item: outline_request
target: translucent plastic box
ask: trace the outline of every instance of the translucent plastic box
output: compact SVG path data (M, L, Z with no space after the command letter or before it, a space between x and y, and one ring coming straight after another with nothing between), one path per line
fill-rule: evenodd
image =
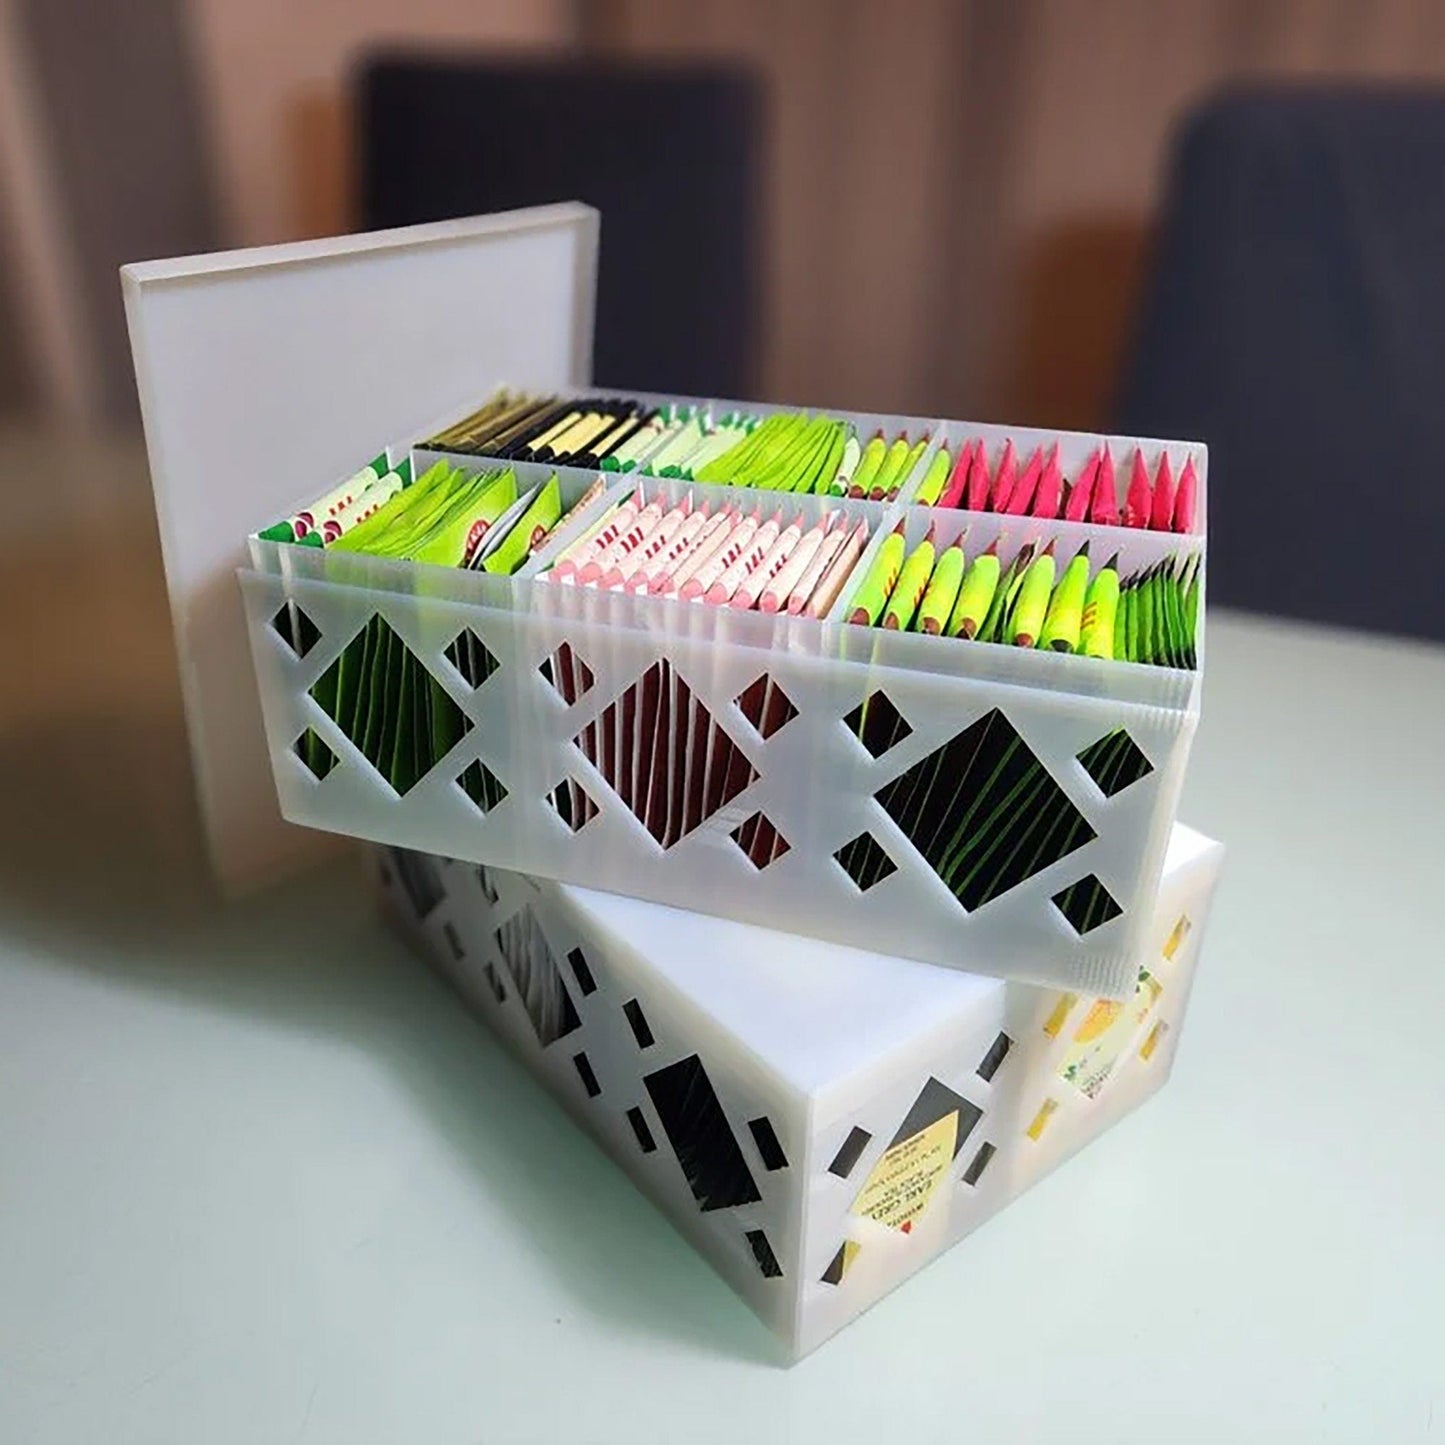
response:
M503 384L574 391L588 383L597 217L585 207L564 206L372 235L125 268L127 302L201 792L223 874L270 874L305 845L277 829L276 812L308 827L583 883L908 956L1115 995L1128 992L1198 716L1199 673L727 610L539 584L527 573L510 579L291 547L247 539L386 447L407 447ZM464 737L417 785L399 797L309 692L346 643L378 615L451 696ZM1019 837L950 889L903 806L920 776L978 763L978 808L1015 809ZM633 749L632 774L644 777L706 733L729 762L686 829L600 770L599 737ZM1202 538L1056 522L1061 550L1086 537L1131 569ZM911 419L953 447L964 434L1027 447L1043 433ZM904 495L896 505L853 503L847 510L874 521L874 543L900 516L915 536L928 520ZM742 828L771 827L785 844L759 869L737 844ZM311 731L336 762L319 780L295 750ZM863 706L894 721L876 757L858 724ZM945 531L970 522L980 543L1001 519L940 512ZM479 687L454 664L460 647L489 660ZM1075 467L1099 438L1064 436L1064 469ZM485 808L461 786L467 772L485 781ZM565 473L565 492L575 498L591 477ZM651 726L624 731L640 708ZM864 428L908 419L862 417ZM809 516L828 504L797 498ZM1169 444L1176 470L1187 449ZM1114 439L1121 463L1133 443Z
M765 1321L794 1357L812 1349L1162 1086L1171 1068L1223 848L1180 825L1174 829L1130 998L1113 1002L848 949L613 895L401 850L377 850L392 913L485 1020Z

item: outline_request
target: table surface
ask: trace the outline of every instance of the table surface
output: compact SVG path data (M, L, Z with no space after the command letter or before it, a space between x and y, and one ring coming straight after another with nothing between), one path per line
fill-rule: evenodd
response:
M26 1442L339 1442L1002 1440L1409 1440L1445 1437L1438 1303L1445 1289L1439 1108L1445 992L1439 899L1445 868L1445 651L1218 614L1183 816L1231 847L1174 1079L1161 1095L796 1367L781 1369L762 1325L438 982L362 910L346 910L344 864L232 908L209 897L194 816L164 598L135 446L71 443L1 568L0 826L0 1440ZM54 586L57 508L65 529L67 592ZM6 437L11 478L43 455Z

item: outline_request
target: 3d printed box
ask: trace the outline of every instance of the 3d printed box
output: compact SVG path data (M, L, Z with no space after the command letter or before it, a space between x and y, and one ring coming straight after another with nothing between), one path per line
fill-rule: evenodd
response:
M1171 1067L1224 848L1176 825L1133 996L1118 1003L889 958L569 885L400 850L377 851L391 910L428 956L548 1088L761 1316L795 1358L813 1348L1161 1087Z
M587 386L598 218L587 207L563 206L389 232L125 268L126 296L201 794L220 868L230 877L275 873L299 841L276 830L271 792L287 817L310 827L567 880L885 951L1120 998L1131 989L1197 720L1201 673L721 609L537 583L531 573L508 579L255 541L246 567L246 540L385 448L405 449L503 384L573 392ZM310 694L318 679L373 616L421 662L455 708L462 739L402 797ZM652 754L686 745L682 717L723 737L741 784L677 838L604 778L585 740L659 698ZM972 802L1016 831L964 881L951 881L903 803L932 769L956 774L971 759L981 781ZM1203 553L1204 495L1194 536L1051 522L1062 551L1086 539L1127 569L1146 567L1175 549ZM1042 432L864 416L862 426L911 422L956 445L962 433L1027 449ZM755 815L785 839L788 850L760 870L733 837ZM903 496L897 504L854 504L880 534L901 518L914 536L928 519ZM875 754L853 721L864 705L897 715L892 744ZM481 682L463 675L452 659L467 632L491 661ZM337 761L318 779L295 754L310 731ZM939 513L945 531L969 520L980 545L1008 518ZM1101 438L1063 434L1064 466L1075 469ZM769 690L787 700L780 726L748 701ZM569 698L556 682L562 657L587 684ZM845 863L861 848L876 861L863 888ZM458 781L480 769L491 780L483 806ZM1151 466L1166 449L1179 470L1183 444L1143 442ZM1111 439L1122 457L1135 439ZM245 664L247 628L256 675Z
M847 625L847 588L827 620L754 613L535 582L536 573L608 503L634 489L623 481L512 579L251 539L252 569L243 573L252 646L282 813L297 823L608 889L956 967L984 959L983 971L1097 992L1126 992L1145 929L1197 719L1200 673ZM429 773L400 796L316 701L321 679L374 616L442 683L463 737ZM908 809L934 775L970 778L969 804L1009 835L963 883L945 884L942 863L949 839ZM874 548L901 521L912 543L938 518L948 541L965 525L980 549L1017 518L807 496L785 500L809 525L834 508L869 521ZM732 763L695 826L681 834L647 789L622 787L609 758L627 753L625 775L669 778L704 737ZM1118 553L1122 574L1143 571L1197 538L1062 521L1048 525L1066 556L1087 540L1098 554ZM788 845L768 867L754 867L735 836L758 816ZM654 484L669 500L737 500L735 489L671 481ZM1075 887L1102 901L1087 925L1076 926L1064 905ZM302 761L301 741L314 734L326 745L329 767L320 779ZM875 849L888 861L861 887L847 862ZM866 711L896 720L880 742L861 723ZM595 474L565 470L570 494L580 495ZM480 649L486 667L467 676L457 662ZM466 790L462 780L480 766L488 786ZM1004 429L971 427L1001 447ZM1080 458L1095 437L1069 437ZM1033 444L1024 432L1007 433L1020 449ZM956 423L925 423L935 437Z
M247 567L246 539L386 447L407 446L503 384L575 393L588 385L598 217L570 205L380 233L125 268L126 298L198 787L217 875L233 890L296 869L320 835L284 826L277 814L372 841L394 911L467 997L798 1355L810 1349L1160 1086L1169 1070L1223 848L1172 823L1200 698L1200 674L806 621L686 608L662 599L585 595L521 575L510 580L254 542ZM995 749L1066 822L1070 846L985 897L959 897L889 805L900 784L930 760L952 766L958 748ZM344 645L376 615L421 662L466 720L462 740L403 798L394 793L309 693ZM600 776L579 742L650 692L715 725L744 763L745 784L682 838L663 837ZM1054 523L1060 538L1118 546L1126 569L1205 540ZM890 858L894 872L864 891L836 855L864 835ZM732 835L754 813L765 814L789 848L756 869ZM1070 897L1100 888L1121 911L1081 934L1068 920ZM881 697L899 720L876 753L849 719ZM903 496L896 504L850 504L882 530L901 517L912 538L928 519ZM306 770L293 745L312 728L337 758L323 779ZM456 779L482 767L507 794L480 809ZM491 662L480 682L458 669L454 647L467 631ZM556 684L563 651L592 681L569 697ZM760 685L786 697L785 720L750 704ZM1031 434L970 425L992 445ZM1066 467L1099 439L1065 437ZM732 915L727 920L629 897L627 893ZM979 515L979 541L1001 524ZM956 423L928 423L956 443Z

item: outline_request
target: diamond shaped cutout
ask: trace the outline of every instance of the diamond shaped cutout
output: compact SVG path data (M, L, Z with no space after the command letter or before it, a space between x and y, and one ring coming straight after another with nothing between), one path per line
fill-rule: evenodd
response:
M318 782L325 778L338 762L337 756L325 741L312 729L308 728L292 745L292 750L307 770Z
M754 814L729 835L757 869L761 870L790 851L790 845L765 815L760 812Z
M374 615L309 690L312 698L395 791L404 795L473 728L472 721L381 615Z
M913 729L902 716L886 693L879 690L871 694L847 715L845 723L873 758L878 758L911 735Z
M304 658L320 639L321 633L309 616L295 602L288 602L282 606L270 621L270 625L298 658Z
M546 1047L580 1027L580 1021L546 937L530 907L523 907L496 930L496 941L540 1044Z
M969 1135L982 1117L984 1111L934 1077L930 1077L887 1147L892 1149L915 1136L953 1112L958 1115L952 1153L956 1157Z
M591 689L595 682L595 676L590 667L570 645L564 642L539 665L539 672L570 706Z
M663 848L671 847L729 804L759 777L745 753L666 659L655 663L572 741L599 771L623 803Z
M798 709L783 689L768 674L758 678L733 700L751 724L766 741L798 715Z
M858 836L834 854L835 859L861 891L865 892L896 871L896 863L870 832Z
M1095 875L1091 874L1052 896L1052 901L1077 933L1082 936L1121 915L1124 910Z
M507 790L492 772L479 760L474 760L457 778L458 786L480 812L486 813L498 806L507 794Z
M887 812L962 904L970 912L1006 892L1095 838L1094 830L1002 712L996 708L882 788L876 796Z
M1111 798L1152 772L1153 764L1122 727L1100 738L1077 755L1078 760L1103 794Z
M498 670L499 662L478 636L469 628L465 628L453 641L443 654L467 684L474 690L482 685Z
M568 778L548 795L546 800L573 834L582 829L599 811L597 804L582 785Z

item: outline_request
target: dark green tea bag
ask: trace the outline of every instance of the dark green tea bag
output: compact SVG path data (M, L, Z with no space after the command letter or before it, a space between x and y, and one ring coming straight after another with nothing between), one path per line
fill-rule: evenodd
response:
M395 757L407 658L411 656L410 650L393 629L389 638L385 668L382 679L383 691L383 713L381 730L378 741L378 769L394 787L393 762Z
M1125 591L1121 594L1120 609L1123 621L1123 647L1119 655L1123 660L1133 662L1139 660L1138 645L1138 600L1139 580L1136 576L1130 578Z
M367 671L366 688L368 697L366 722L363 736L362 751L375 768L379 766L387 707L386 679L394 632L378 617L371 623L377 633Z
M433 766L454 746L461 736L461 716L452 700L440 683L428 673L425 680L430 699L432 751L431 760Z
M396 720L394 741L390 755L388 775L392 785L399 794L405 794L416 782L414 747L417 673L420 665L409 649L403 648L400 666L393 681L396 693Z
M1166 566L1162 579L1164 593L1168 643L1167 650L1169 665L1178 668L1190 667L1189 650L1184 630L1182 614L1182 595L1174 568L1171 564Z
M1145 576L1139 590L1139 661L1151 664L1157 662L1157 639L1155 609L1156 575L1152 569Z
M412 672L411 683L414 692L413 759L414 772L418 780L429 771L433 763L432 748L433 729L434 725L430 674L419 665Z
M369 697L367 682L371 657L377 635L374 617L348 645L345 651L338 686L338 701L337 722L346 735L359 746L363 736Z
M1012 610L1017 593L1028 564L1032 559L1034 549L1031 544L1023 548L1000 577L987 613L977 633L977 640L989 642L999 642L1003 640L1005 621Z

